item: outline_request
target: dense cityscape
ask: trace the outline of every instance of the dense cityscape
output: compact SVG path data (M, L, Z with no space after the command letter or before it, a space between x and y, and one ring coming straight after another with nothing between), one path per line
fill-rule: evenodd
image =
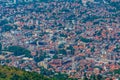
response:
M21 2L18 0L0 0L0 64L3 65L11 66L23 69L26 71L42 73L41 68L42 67L47 70L52 72L50 73L46 73L43 75L51 76L56 73L63 73L67 74L71 78L76 78L80 80L83 79L88 80L86 79L95 80L103 80L102 77L106 80L120 80L120 6L120 1L118 0L70 0L66 1L58 0L53 0L48 1L40 0L20 0ZM98 75L100 79L90 79L92 75ZM114 73L113 70L119 70Z

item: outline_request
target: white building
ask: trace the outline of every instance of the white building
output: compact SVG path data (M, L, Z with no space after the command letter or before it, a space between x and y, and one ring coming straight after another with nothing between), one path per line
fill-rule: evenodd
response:
M94 0L82 0L83 5L86 6L86 3L89 2L94 2Z

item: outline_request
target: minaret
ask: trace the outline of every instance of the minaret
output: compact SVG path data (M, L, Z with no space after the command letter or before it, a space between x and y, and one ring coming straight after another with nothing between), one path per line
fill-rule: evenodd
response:
M72 57L72 70L75 70L75 57Z
M106 59L107 57L106 56L107 54L105 50L103 49L101 50L102 54L102 60L104 61L108 60Z

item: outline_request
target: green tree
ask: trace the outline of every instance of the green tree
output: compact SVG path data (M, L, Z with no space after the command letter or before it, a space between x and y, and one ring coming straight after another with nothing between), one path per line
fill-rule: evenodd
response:
M66 74L59 73L55 75L55 78L58 80L68 80L66 79L70 80L68 78L68 75Z
M1 20L0 22L0 26L2 26L8 23L8 21L6 20Z
M90 80L96 80L96 78L95 74L93 74L90 76Z
M6 78L7 76L5 73L1 72L0 73L0 78Z
M120 69L115 70L113 71L115 75L116 74L120 74Z
M41 55L37 57L36 57L33 59L37 62L43 61L47 56L46 52L43 52L41 49L40 51Z
M10 46L6 49L9 50L7 51L14 52L15 57L16 56L25 55L27 57L31 57L31 52L28 50L22 47L18 46Z
M71 55L74 55L75 49L74 50L73 46L69 45L71 46L67 47L68 48L66 49L71 51Z
M59 51L58 49L58 54L61 54L66 55L66 50L64 49L60 49Z
M1 27L2 31L2 32L6 32L11 30L12 28L13 30L13 27L9 25L5 25Z
M49 76L54 75L54 72L52 70L48 70L43 67L40 67L40 69L41 73L40 71L41 75L44 75Z
M54 54L53 59L58 59L58 58L57 54Z
M98 74L100 75L97 75L97 80L102 80L103 79L102 75Z
M16 74L13 74L12 78L9 80L19 80L20 76Z
M92 39L88 39L81 36L80 39L82 42L88 43L94 41Z
M91 52L95 52L95 47L92 47L91 50Z
M86 73L84 73L84 77L83 80L88 80L87 75L86 77Z

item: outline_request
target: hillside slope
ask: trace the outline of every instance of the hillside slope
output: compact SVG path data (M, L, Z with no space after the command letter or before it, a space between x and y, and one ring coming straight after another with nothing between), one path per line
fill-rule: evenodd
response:
M4 66L0 66L0 80L53 80L55 79L51 79L37 73L33 72L28 72L12 67Z
M39 74L35 72L28 72L14 67L2 66L0 64L0 80L76 80L78 79L73 79L69 78L64 75L57 75L50 78L46 76Z

